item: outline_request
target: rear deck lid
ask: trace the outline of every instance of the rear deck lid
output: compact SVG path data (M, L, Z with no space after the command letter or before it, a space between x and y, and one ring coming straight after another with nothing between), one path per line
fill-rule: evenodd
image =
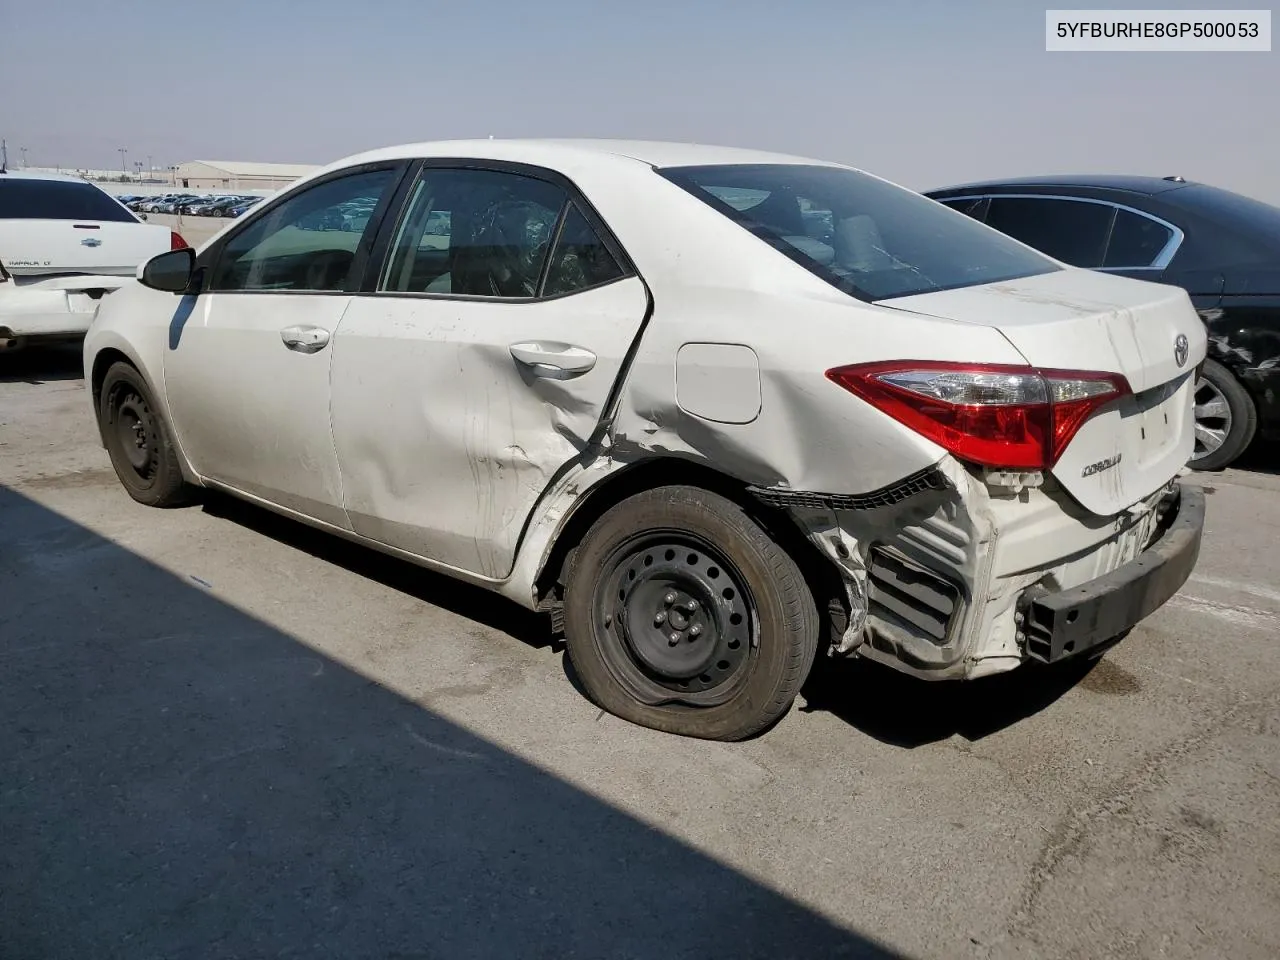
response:
M1092 513L1108 516L1119 513L1166 484L1191 457L1194 441L1192 407L1193 370L1205 354L1206 333L1186 293L1181 289L1076 268L1015 280L886 300L882 305L998 329L1033 367L1115 373L1125 376L1133 393L1105 405L1081 427L1052 468L1053 477Z

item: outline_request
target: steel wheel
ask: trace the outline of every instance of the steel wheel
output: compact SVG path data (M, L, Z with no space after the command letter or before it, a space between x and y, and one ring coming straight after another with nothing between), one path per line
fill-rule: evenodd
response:
M1200 460L1218 451L1228 439L1233 423L1231 409L1226 397L1218 387L1205 377L1201 377L1196 381L1194 394L1195 442L1192 460Z
M154 478L159 460L159 446L155 419L145 398L129 384L121 383L116 385L109 399L109 407L114 440L127 463L141 481L148 482Z
M595 625L607 661L620 682L640 701L653 704L674 702L703 707L725 702L739 687L756 644L754 605L740 572L709 544L685 534L663 531L623 544L610 558L598 583L594 605Z

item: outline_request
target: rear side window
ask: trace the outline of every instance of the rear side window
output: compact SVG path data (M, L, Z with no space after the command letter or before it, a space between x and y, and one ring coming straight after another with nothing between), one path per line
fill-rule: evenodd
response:
M1008 198L995 196L991 200L985 223L1059 260L1077 267L1096 268L1103 266L1108 237L1116 209L1110 205L1069 200L1044 198Z
M828 282L852 296L871 301L989 283L1053 272L1060 268L1051 261L967 217L959 217L931 199L852 169L811 165L755 164L668 168L660 173Z
M1106 254L1104 266L1111 268L1144 268L1152 265L1173 238L1173 231L1168 227L1148 217L1123 209L1117 209L1116 216Z
M103 191L86 182L44 180L0 176L0 219L40 219L127 222L137 222L136 218Z
M544 297L563 295L603 284L622 277L624 272L576 204L571 204L567 212L552 254L543 293Z

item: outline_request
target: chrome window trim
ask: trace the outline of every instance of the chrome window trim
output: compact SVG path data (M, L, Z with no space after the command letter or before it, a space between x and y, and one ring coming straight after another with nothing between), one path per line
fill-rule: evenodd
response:
M1154 222L1172 231L1170 239L1150 264L1091 268L1101 270L1126 270L1139 269L1164 270L1175 256L1185 237L1184 232L1174 224L1152 214L1118 202L1096 198L1042 193L1001 193L966 194L941 198L940 202L949 203L954 201L1007 198L1012 199L1036 199L1059 200L1102 205L1129 212Z

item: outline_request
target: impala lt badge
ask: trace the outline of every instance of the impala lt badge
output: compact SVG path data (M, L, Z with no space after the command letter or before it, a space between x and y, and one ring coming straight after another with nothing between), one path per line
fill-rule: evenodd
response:
M1174 351L1174 355L1177 366L1181 368L1186 364L1189 354L1189 342L1187 337L1180 333L1175 340Z
M1088 465L1082 470L1081 477L1087 477L1092 476L1114 467L1121 461L1122 457L1121 453L1116 453L1114 456ZM1185 350L1183 356L1185 362Z

